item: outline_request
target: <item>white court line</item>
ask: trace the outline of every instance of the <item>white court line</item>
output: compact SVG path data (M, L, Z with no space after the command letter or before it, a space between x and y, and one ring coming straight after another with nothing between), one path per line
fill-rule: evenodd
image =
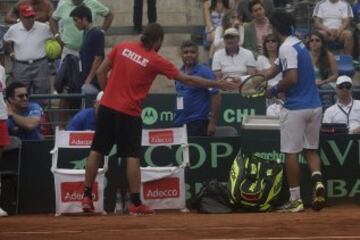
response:
M308 240L327 239L360 239L360 236L315 236L311 237L258 237L240 238L211 238L199 239L202 240Z

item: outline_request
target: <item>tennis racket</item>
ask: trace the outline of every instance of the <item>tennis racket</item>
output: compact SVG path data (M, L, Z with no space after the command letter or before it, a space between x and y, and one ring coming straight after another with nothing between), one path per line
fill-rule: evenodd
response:
M241 83L239 87L239 91L242 97L260 97L265 95L265 92L267 88L267 82L264 75L260 74L253 74L255 75L250 75L242 77L244 79Z

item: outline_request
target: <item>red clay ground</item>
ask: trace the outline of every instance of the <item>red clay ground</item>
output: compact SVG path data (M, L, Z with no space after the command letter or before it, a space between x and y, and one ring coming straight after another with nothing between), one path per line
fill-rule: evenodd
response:
M55 217L51 215L28 215L0 218L0 240L13 239L21 240L44 239L84 239L88 240L127 239L135 240L140 239L168 239L172 240L183 239L227 239L250 240L285 239L360 239L360 207L353 205L329 207L318 213L308 209L303 213L292 214L276 213L237 214L209 215L190 213L185 214L177 212L160 213L150 216L136 217L125 215L89 216L65 216Z

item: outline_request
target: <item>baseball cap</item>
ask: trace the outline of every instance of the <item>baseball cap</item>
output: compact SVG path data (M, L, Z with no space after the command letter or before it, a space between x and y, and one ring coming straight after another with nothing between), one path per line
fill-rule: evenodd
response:
M19 12L21 16L27 17L34 16L36 15L34 10L33 7L27 4L21 4L19 7Z
M101 91L97 94L96 101L99 102L100 101L104 93L105 92Z
M350 77L343 75L344 76L339 76L336 81L336 85L340 85L344 83L350 83L352 86L352 79Z
M227 29L226 29L224 33L224 37L229 36L238 36L240 35L238 30L235 28L229 28Z

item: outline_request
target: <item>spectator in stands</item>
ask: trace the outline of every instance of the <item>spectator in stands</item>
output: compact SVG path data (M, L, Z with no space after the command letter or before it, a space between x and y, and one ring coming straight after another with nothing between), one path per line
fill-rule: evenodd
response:
M35 21L44 22L48 22L54 9L52 2L49 0L20 0L11 8L9 10L5 17L5 23L10 24L14 24L20 21L20 5L25 3L26 4L31 5L34 10L36 14L35 17Z
M13 68L12 73L14 81L18 81L24 83L28 88L30 93L43 94L50 94L50 72L45 51L45 42L53 36L48 25L47 24L35 21L35 10L29 5L23 4L19 6L20 22L12 25L4 35L5 46L8 50L13 61Z
M221 104L221 96L218 89L210 88L211 89L191 86L186 85L180 81L176 81L175 84L176 88L176 92L180 102L177 107L174 120L175 126L179 127L186 124L188 136L210 136L215 135L217 119ZM199 52L198 47L194 41L184 41L181 46L181 54L183 65L180 70L186 74L198 76L215 81L216 78L212 71L208 67L198 63L198 58ZM210 115L210 122L209 119L209 113Z
M251 11L248 6L249 6L249 2L252 0L240 0L237 6L237 11L239 15L243 16L243 21L246 22L250 22L253 18ZM262 0L263 6L266 12L266 15L268 16L272 15L271 14L274 10L274 4L273 0Z
M217 79L221 79L226 76L241 78L242 76L254 74L256 73L256 62L254 56L251 51L246 49L239 46L240 35L237 29L233 28L228 28L224 34L225 48L217 51L214 56L212 67L212 69L217 77Z
M263 4L261 0L250 0L248 7L253 17L253 21L244 24L244 42L243 47L252 51L256 58L259 54L263 54L263 48L264 38L267 34L271 32L269 21L265 14L265 9Z
M327 48L324 37L320 32L314 32L309 35L308 49L309 48L315 72L316 79L316 83L319 88L333 89L330 83L335 83L338 76L337 64L334 56Z
M215 33L214 46L214 50L216 51L220 49L224 48L224 33L227 29L232 28L236 28L239 33L239 46L243 45L244 39L244 29L242 21L242 16L238 15L238 13L234 10L229 10L231 11L226 12L222 20L222 24L216 28ZM209 53L211 59L214 53Z
M354 3L352 7L353 14L354 16L353 20L353 24L355 28L355 38L356 42L355 49L357 50L356 55L358 58L360 55L360 0L356 0L358 1L354 1Z
M313 12L314 22L315 26L320 33L324 35L327 41L339 41L344 44L344 49L346 54L352 55L353 51L354 42L352 33L350 29L351 21L353 17L353 13L350 5L347 1L343 0L324 0L318 2Z
M134 0L133 17L134 30L138 33L141 33L142 31L142 26L143 6L143 0ZM156 4L156 0L147 0L147 10L148 22L151 23L155 23L157 19L157 13Z
M103 32L92 24L92 17L91 10L83 5L76 8L71 12L70 16L73 17L76 26L79 30L83 30L85 35L80 51L80 58L82 66L80 75L81 81L83 84L80 91L84 94L96 94L100 91L100 87L96 77L96 72L102 61L104 57L105 40Z
M104 19L101 29L104 34L111 24L113 19L113 15L111 11L105 6L97 0L67 0L58 5L53 14L50 22L51 26L53 32L57 38L63 45L62 59L69 54L74 55L79 57L79 53L81 46L83 42L84 33L76 27L72 17L71 18L70 13L77 7L83 5L87 6L91 10L92 14L92 19L94 23L99 15L105 18ZM61 28L59 28L59 23L61 20Z
M9 133L11 135L16 136L23 140L40 140L44 138L40 132L40 123L41 117L43 113L42 109L37 103L29 102L29 98L28 91L25 84L18 82L12 82L6 89L7 111L8 117L9 117L7 121Z
M340 76L337 78L336 85L337 103L330 107L326 109L323 119L323 123L346 123L349 129L349 133L354 134L360 134L360 101L352 99L351 87L352 89L352 79L347 76Z
M5 89L6 83L5 78L6 78L4 66L3 68L2 63L0 60L0 161L1 163L3 148L10 144L9 133L8 135L7 118L8 118L5 101L4 102L4 97L3 93ZM7 212L0 207L0 217L4 217L8 215ZM0 180L0 186L1 184L1 178ZM1 195L1 190L0 193Z
M66 128L66 130L71 131L95 130L96 122L96 117L98 112L99 104L100 106L100 101L103 95L103 91L99 92L94 102L94 106L93 107L84 109L79 112L71 119Z
M203 9L204 21L206 25L205 30L205 35L204 44L207 49L211 47L215 47L212 44L215 38L215 29L219 26L221 25L223 16L224 16L225 12L229 10L229 1L227 0L204 0L203 5ZM214 53L214 49L210 49L210 52Z
M210 81L197 76L193 76L182 73L170 62L156 53L160 50L164 36L164 32L162 27L158 24L152 23L145 28L139 41L129 42L123 42L114 47L107 57L100 66L97 72L100 84L104 92L99 109L95 133L86 167L84 186L84 196L82 202L83 212L94 212L94 207L92 197L92 187L96 176L100 161L109 153L113 145L117 143L118 156L126 160L131 203L128 209L131 215L151 214L155 212L141 202L140 195L141 181L140 166L141 138L142 127L141 112L141 104L148 94L150 88L153 81L158 74L162 74L166 76L170 79L174 79L193 86L200 86L206 88L213 87L225 90L237 89L240 85L234 81L229 82L224 80L216 81ZM111 73L108 78L109 71Z

